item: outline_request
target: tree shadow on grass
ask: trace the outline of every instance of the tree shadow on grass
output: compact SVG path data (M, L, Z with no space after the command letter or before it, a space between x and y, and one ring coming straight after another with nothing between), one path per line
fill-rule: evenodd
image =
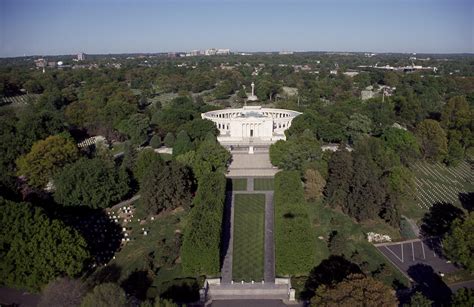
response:
M454 220L458 218L462 218L464 215L463 211L457 207L449 203L435 203L425 215L422 220L421 232L424 237L443 237L449 231Z
M117 283L121 276L121 268L115 264L110 264L112 265L105 266L95 271L89 279L92 284L92 286L95 286L104 283Z
M474 207L474 193L472 192L469 192L465 193L459 193L458 197L464 209L468 210L469 212L473 211Z
M312 269L308 278L305 284L304 290L302 291L301 296L302 299L309 299L314 296L316 290L319 286L324 285L332 285L336 283L340 282L350 274L358 273L362 273L358 265L349 261L342 256L338 256L332 255L327 259L323 260L318 266Z
M179 304L186 304L195 302L199 300L199 285L195 279L184 279L180 280L173 280L169 285L164 285L166 290L161 293L160 298L171 300Z
M224 210L223 214L222 227L221 247L220 250L220 267L222 268L225 256L228 252L231 233L231 205L232 197L231 193L232 189L232 182L229 178L227 181L228 186L230 183L230 190L227 190L226 194Z
M101 209L93 209L83 206L79 207L66 207L57 215L65 224L74 228L83 236L87 243L89 251L91 254L93 263L100 265L107 264L112 258L116 252L120 249L121 241L123 237L121 224L116 223Z
M439 305L444 306L449 306L451 301L451 295L452 293L449 287L444 283L442 279L439 275L435 273L432 267L424 264L416 264L415 266L410 266L407 272L410 277L414 280L416 284L414 290L422 293L426 297L434 302L437 307Z
M147 296L147 292L152 283L152 279L148 271L144 270L139 271L134 271L122 282L121 287L125 290L127 294L133 296L142 301L146 300Z

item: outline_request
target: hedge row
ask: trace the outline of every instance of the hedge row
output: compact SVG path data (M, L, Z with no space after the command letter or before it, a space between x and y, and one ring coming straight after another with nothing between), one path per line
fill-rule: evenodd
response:
M220 271L220 248L221 242L222 226L225 198L226 179L224 175L220 173L210 173L203 176L199 181L198 189L195 197L193 201L194 206L191 210L188 224L185 231L181 254L184 271L190 274L198 275L217 276Z
M307 205L304 198L304 192L298 171L284 171L278 173L275 177L275 190L274 194L275 216L275 246L276 272L278 276L297 275L302 275L307 274L315 266L315 235L312 231L308 211Z

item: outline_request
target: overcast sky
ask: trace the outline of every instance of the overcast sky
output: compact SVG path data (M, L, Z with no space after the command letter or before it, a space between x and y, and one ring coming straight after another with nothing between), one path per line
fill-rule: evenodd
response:
M297 0L178 0L171 1L127 0L0 0L0 57L30 55L74 54L80 52L93 54L104 53L161 52L212 48L230 48L234 51L277 51L284 50L307 51L350 51L444 53L474 52L474 1L468 0Z

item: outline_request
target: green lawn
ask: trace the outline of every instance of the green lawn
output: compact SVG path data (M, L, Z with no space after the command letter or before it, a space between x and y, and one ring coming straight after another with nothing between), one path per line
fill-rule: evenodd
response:
M237 282L242 280L247 281L260 281L263 279L264 267L264 232L265 194L236 194L234 205L234 223L233 246L233 280Z
M274 179L272 178L254 178L254 190L257 191L269 191L274 190Z
M230 180L232 185L231 186L233 191L246 191L247 189L247 179L245 178L232 178L227 180Z
M415 175L414 183L417 195L417 200L411 204L412 208L406 207L402 209L402 214L415 219L420 219L429 209L435 203L450 203L456 206L462 207L460 200L460 195L474 191L474 170L468 162L464 161L455 167L448 167L443 164L439 163L432 164L424 162L416 163L410 166Z
M122 227L128 228L128 236L131 240L125 244L115 255L115 259L108 264L115 264L121 268L120 276L120 280L124 280L128 275L136 270L143 270L152 262L153 268L158 271L157 278L153 283L155 285L159 283L164 272L170 272L165 279L170 279L187 277L182 271L179 262L179 245L176 243L181 241L181 236L187 215L187 212L178 210L160 215L151 220L142 209L138 200L135 204L136 208L132 222L124 223L122 219L120 220ZM143 234L142 227L147 231L147 235ZM142 221L146 218L146 222ZM142 220L139 223L138 219Z
M321 236L324 240L318 239L316 244L317 256L317 263L328 257L329 253L326 242L330 233L335 229L346 238L346 244L345 253L349 258L356 249L363 260L368 261L369 269L372 271L376 270L381 264L385 264L389 268L390 274L382 278L389 286L396 279L405 284L408 284L408 280L394 267L388 261L382 254L380 254L374 246L366 240L366 232L371 231L391 235L394 239L399 239L398 231L394 229L382 222L376 222L360 224L353 222L351 218L342 213L324 206L320 203L309 204L313 228L317 237Z

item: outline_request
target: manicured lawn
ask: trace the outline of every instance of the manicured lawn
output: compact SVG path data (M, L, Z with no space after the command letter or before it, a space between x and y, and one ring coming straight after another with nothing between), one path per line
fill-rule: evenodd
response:
M247 179L245 178L232 178L230 179L231 183L231 187L233 191L246 191L247 189Z
M234 221L233 250L233 280L237 282L242 280L247 281L255 280L260 282L263 278L264 268L264 230L265 194L235 194Z
M443 164L439 163L432 164L423 162L417 163L410 166L415 175L414 185L416 189L417 201L412 205L416 208L402 208L402 214L415 219L421 218L430 208L434 203L450 203L456 206L463 207L459 197L466 197L467 193L474 191L474 171L468 162L464 161L455 167L448 167ZM463 200L467 203L467 198Z
M257 191L269 191L274 190L274 179L272 178L254 178L254 190Z

